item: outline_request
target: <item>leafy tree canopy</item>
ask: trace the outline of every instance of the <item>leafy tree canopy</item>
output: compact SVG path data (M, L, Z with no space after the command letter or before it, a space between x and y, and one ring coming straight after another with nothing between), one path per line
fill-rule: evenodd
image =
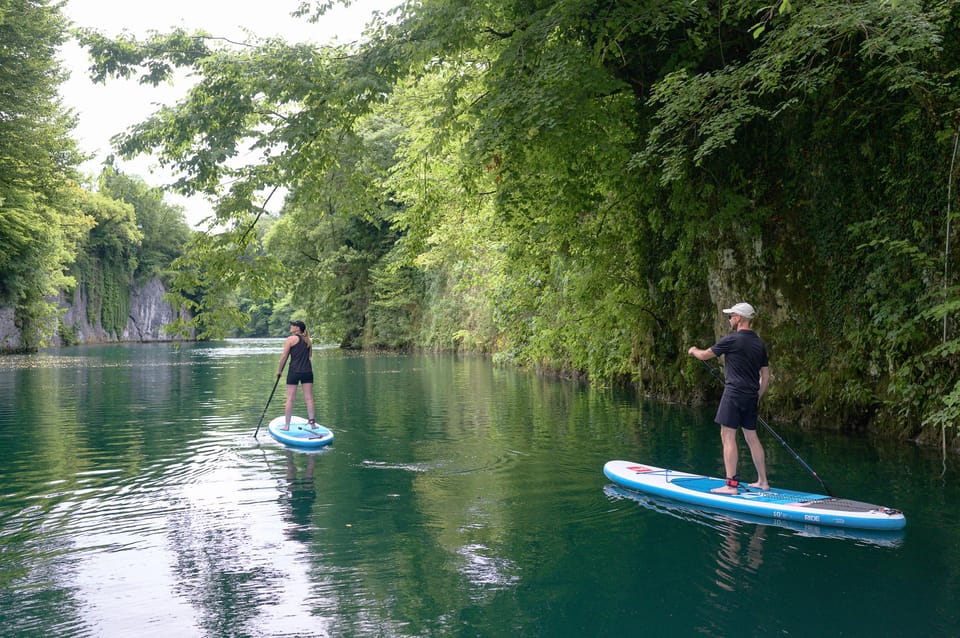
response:
M168 283L174 274L168 268L174 260L182 255L184 247L191 237L191 230L184 218L183 208L165 203L162 189L151 187L141 178L128 176L108 167L100 175L100 192L114 199L127 203L133 208L136 228L142 237L137 250L137 267L134 273L135 279L142 280L158 275ZM126 234L130 234L129 227Z
M90 219L77 207L76 174L74 168L81 160L76 145L69 136L75 121L61 104L56 90L65 77L56 52L66 35L65 22L58 5L42 0L6 0L0 4L0 124L0 303L13 306L24 337L23 348L32 349L43 343L56 327L56 308L50 298L73 283L64 273L74 256L77 243L90 224Z
M181 174L178 189L218 197L217 218L192 251L181 288L197 292L197 310L213 312L210 328L241 318L222 303L239 286L272 295L290 268L311 274L286 288L349 342L448 345L494 351L501 357L591 376L596 382L628 378L646 391L691 397L706 393L685 346L712 340L722 331L715 310L745 297L760 305L779 376L770 397L782 413L853 424L879 421L912 434L921 421L945 427L960 418L956 326L956 158L960 4L946 0L776 2L771 6L743 0L714 5L674 0L519 0L510 2L427 0L407 3L373 21L360 45L321 47L263 39L238 46L201 33L155 34L143 41L80 34L95 56L94 77L133 77L156 83L184 65L199 79L182 103L163 109L119 138L121 153L155 152ZM283 191L289 196L264 252L256 225L267 216L265 201ZM330 3L304 3L300 13L315 20Z

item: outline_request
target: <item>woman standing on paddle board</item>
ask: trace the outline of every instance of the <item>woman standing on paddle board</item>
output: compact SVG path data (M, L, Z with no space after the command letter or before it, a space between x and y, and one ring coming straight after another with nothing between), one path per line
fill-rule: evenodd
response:
M311 362L312 348L312 343L303 321L290 321L290 327L291 335L286 338L282 355L279 364L277 376L279 378L289 356L290 362L286 382L285 424L282 430L289 430L297 386L301 385L304 398L307 407L309 427L315 424L315 405L312 391L313 381L313 374Z
M722 312L728 316L732 332L707 349L689 347L688 354L704 361L723 355L726 380L724 390L715 419L720 426L727 485L711 490L723 494L737 494L739 486L737 475L738 451L737 430L742 429L758 475L758 481L749 485L764 490L770 490L766 474L765 453L756 431L758 416L758 403L768 387L770 376L768 356L764 342L750 327L755 311L750 304L741 302Z

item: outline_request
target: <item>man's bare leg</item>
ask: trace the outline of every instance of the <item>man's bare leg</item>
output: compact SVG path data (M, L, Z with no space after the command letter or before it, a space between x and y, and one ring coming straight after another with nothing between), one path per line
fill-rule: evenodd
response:
M737 433L737 428L733 428L725 426L720 426L725 470L727 479L731 479L737 475L738 454ZM711 490L711 492L721 494L737 494L739 490L736 486L732 486L728 484Z
M765 456L765 452L756 430L748 430L744 429L743 434L750 450L759 480L749 486L758 488L762 490L769 490L770 488L766 473Z

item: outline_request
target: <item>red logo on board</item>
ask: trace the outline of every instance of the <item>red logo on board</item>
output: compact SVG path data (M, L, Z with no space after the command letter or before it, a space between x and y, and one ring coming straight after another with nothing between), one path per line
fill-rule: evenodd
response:
M652 472L651 468L646 467L638 465L629 466L625 469L632 471L639 473Z

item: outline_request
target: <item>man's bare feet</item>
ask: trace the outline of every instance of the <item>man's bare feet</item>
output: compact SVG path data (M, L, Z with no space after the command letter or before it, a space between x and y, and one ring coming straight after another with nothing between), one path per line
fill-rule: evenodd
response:
M755 482L753 483L749 483L750 487L757 488L763 491L769 491L770 487L768 483L767 484L763 484L759 482Z
M738 488L731 486L726 485L711 489L711 493L730 495L735 495L739 493Z
M287 424L279 428L282 431L289 431L289 424Z

